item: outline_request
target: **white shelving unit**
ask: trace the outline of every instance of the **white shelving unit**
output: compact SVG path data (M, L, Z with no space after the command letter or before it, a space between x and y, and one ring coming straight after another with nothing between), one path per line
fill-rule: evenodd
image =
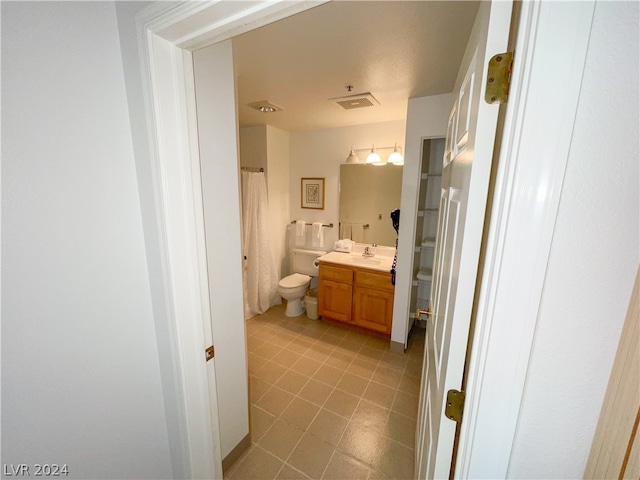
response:
M441 189L442 166L445 144L445 139L424 139L422 147L420 185L416 223L416 234L413 261L413 275L410 316L417 320L416 310L421 309L428 309L430 305L430 297L436 240Z

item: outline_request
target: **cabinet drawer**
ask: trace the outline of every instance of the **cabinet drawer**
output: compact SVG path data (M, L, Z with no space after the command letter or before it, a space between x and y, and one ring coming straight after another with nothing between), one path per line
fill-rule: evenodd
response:
M329 265L321 262L320 265L319 274L321 278L351 284L353 283L353 270L348 268L344 268L332 265Z
M359 286L363 286L388 291L393 291L394 287L391 282L391 275L386 273L373 273L368 271L358 270L356 272L356 284Z

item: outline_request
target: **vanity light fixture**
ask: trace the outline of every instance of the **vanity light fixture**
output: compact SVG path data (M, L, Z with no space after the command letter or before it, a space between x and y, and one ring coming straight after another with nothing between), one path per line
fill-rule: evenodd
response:
M399 147L398 146L396 142L394 149L394 150L389 156L387 160L387 162L399 166L404 165L404 158L400 151Z
M367 157L366 162L366 164L382 165L383 164L381 159L379 155L376 151L375 149L375 145L372 145L371 151Z
M352 146L349 154L345 161L346 164L358 164L362 163L357 154L359 152L369 152L365 162L364 163L368 165L381 166L388 164L400 165L404 165L404 158L401 152L401 147L396 143L394 147L378 147L372 145L371 149L356 149L355 146ZM376 150L392 150L392 152L387 159L383 160Z
M352 146L350 153L345 162L347 164L357 164L362 163L357 155L355 148L355 146Z

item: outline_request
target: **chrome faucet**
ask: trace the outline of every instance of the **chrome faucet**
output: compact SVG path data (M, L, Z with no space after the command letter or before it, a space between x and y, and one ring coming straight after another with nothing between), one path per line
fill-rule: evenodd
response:
M362 255L366 257L371 257L375 256L377 244L375 243L374 243L370 246L366 246Z

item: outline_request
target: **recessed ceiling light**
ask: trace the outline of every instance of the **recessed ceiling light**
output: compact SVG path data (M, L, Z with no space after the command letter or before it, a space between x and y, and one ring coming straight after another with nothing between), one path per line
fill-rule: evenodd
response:
M257 110L263 113L271 113L284 110L283 108L276 105L268 101L259 101L261 102L256 102L248 104L249 107Z

